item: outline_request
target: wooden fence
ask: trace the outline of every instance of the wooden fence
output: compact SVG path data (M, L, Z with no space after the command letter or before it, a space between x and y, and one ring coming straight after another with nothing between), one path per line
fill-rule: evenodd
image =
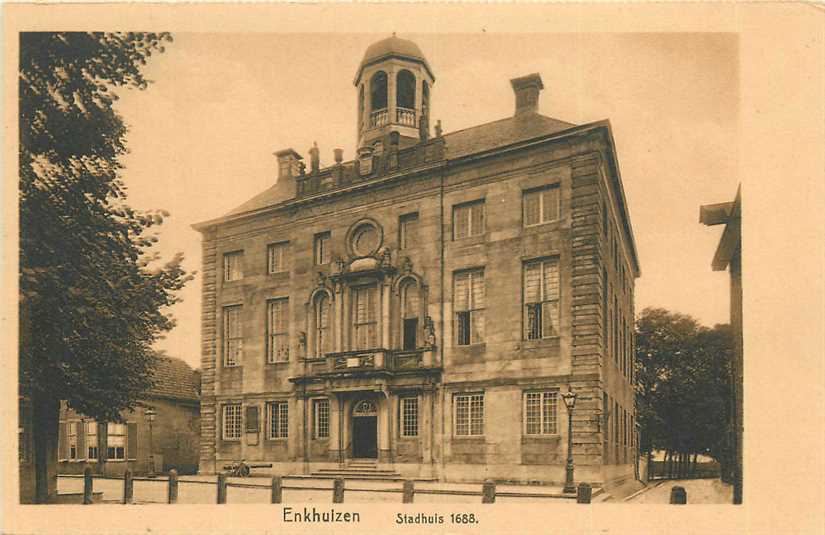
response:
M122 478L107 476L93 475L91 469L87 467L83 473L84 486L82 504L92 504L94 479L122 480L123 487L122 504L134 504L134 481L144 481L167 485L166 503L173 504L178 502L180 483L191 484L210 485L216 488L216 504L227 504L228 488L263 489L270 489L270 503L275 504L283 503L283 490L318 491L332 491L332 503L343 503L346 493L345 480L340 477L334 479L332 488L321 486L303 486L285 485L282 476L273 476L268 484L230 482L225 474L219 474L216 481L180 479L176 471L171 469L167 478L134 477L128 469ZM495 503L497 497L526 498L574 499L579 503L591 504L592 489L588 483L580 483L575 494L554 494L506 491L497 491L494 480L486 480L478 490L416 489L414 480L404 480L400 488L351 489L350 492L401 493L401 503L414 503L415 494L466 496L479 496L482 504Z

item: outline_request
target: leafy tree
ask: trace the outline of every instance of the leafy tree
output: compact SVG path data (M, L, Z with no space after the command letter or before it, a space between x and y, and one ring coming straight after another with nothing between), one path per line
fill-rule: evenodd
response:
M154 358L150 347L161 332L172 329L173 321L164 310L177 301L176 294L192 276L183 270L181 253L163 265L151 248L157 237L152 230L167 215L164 211L138 212L125 205L126 195L119 158L126 152L127 126L113 107L116 87L146 89L148 82L140 71L152 54L165 51L162 43L172 41L167 33L37 33L21 33L19 78L20 172L20 390L30 398L33 407L37 501L46 502L57 480L48 467L55 460L60 400L67 400L72 408L101 421L119 421L120 410L131 408L150 387Z
M641 432L640 450L649 454L655 450L665 450L669 459L674 456L707 455L724 463L727 457L727 446L730 385L730 366L732 339L729 325L718 325L712 329L702 326L692 317L657 308L644 309L636 323L636 347L637 411Z

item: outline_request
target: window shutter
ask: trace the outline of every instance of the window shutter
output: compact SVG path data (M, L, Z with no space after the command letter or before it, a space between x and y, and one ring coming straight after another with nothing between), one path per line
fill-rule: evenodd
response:
M127 448L126 455L127 459L132 460L138 459L138 438L137 423L132 422L127 424Z
M77 425L77 459L85 459L87 456L85 426L85 421L80 421Z
M61 459L67 459L69 450L68 441L67 425L64 421L59 424L59 445L58 443L59 457Z
M471 307L474 309L481 309L485 307L484 300L485 288L483 272L478 272L471 275L472 291L472 302Z
M541 284L540 280L541 276L539 264L530 264L525 267L525 303L536 303L541 301L540 295L541 291Z
M524 204L524 224L529 226L539 223L539 195L535 192L529 192L524 194L523 200Z
M247 406L246 409L245 421L246 423L246 433L257 433L259 429L258 416L258 406Z
M473 235L479 235L485 233L484 222L484 203L479 203L472 206L471 215L472 219L471 226L471 230Z
M455 276L454 290L455 298L454 308L457 312L469 309L469 297L468 292L469 288L468 281L469 277L467 273L463 273Z

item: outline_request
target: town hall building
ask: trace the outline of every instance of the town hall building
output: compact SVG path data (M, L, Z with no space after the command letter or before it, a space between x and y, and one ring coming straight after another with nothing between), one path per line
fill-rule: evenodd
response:
M609 122L576 125L539 114L542 77L532 74L511 80L516 108L510 117L447 134L429 117L436 74L416 43L393 36L370 45L354 77L358 140L354 159L345 160L341 148L334 151L334 165L321 168L318 147L309 148L307 161L291 148L277 152L277 181L268 189L222 217L194 225L203 237L202 367L200 472L214 473L233 461L272 464L272 474L377 473L446 481L564 482L568 440L568 413L562 394L576 393L572 416L572 450L576 480L600 484L633 479L637 448L633 366L634 283L640 269Z

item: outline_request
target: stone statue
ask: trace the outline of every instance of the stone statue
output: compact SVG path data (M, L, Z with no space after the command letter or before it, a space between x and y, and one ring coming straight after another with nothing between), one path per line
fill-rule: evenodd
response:
M424 329L424 336L426 345L431 348L435 347L436 338L435 331L434 322L430 316L426 316L425 320Z
M400 268L403 274L404 273L410 273L412 270L412 263L411 259L407 256L404 256L401 261L401 265Z
M378 257L382 268L383 267L391 267L391 253L389 248L385 246L378 250Z

